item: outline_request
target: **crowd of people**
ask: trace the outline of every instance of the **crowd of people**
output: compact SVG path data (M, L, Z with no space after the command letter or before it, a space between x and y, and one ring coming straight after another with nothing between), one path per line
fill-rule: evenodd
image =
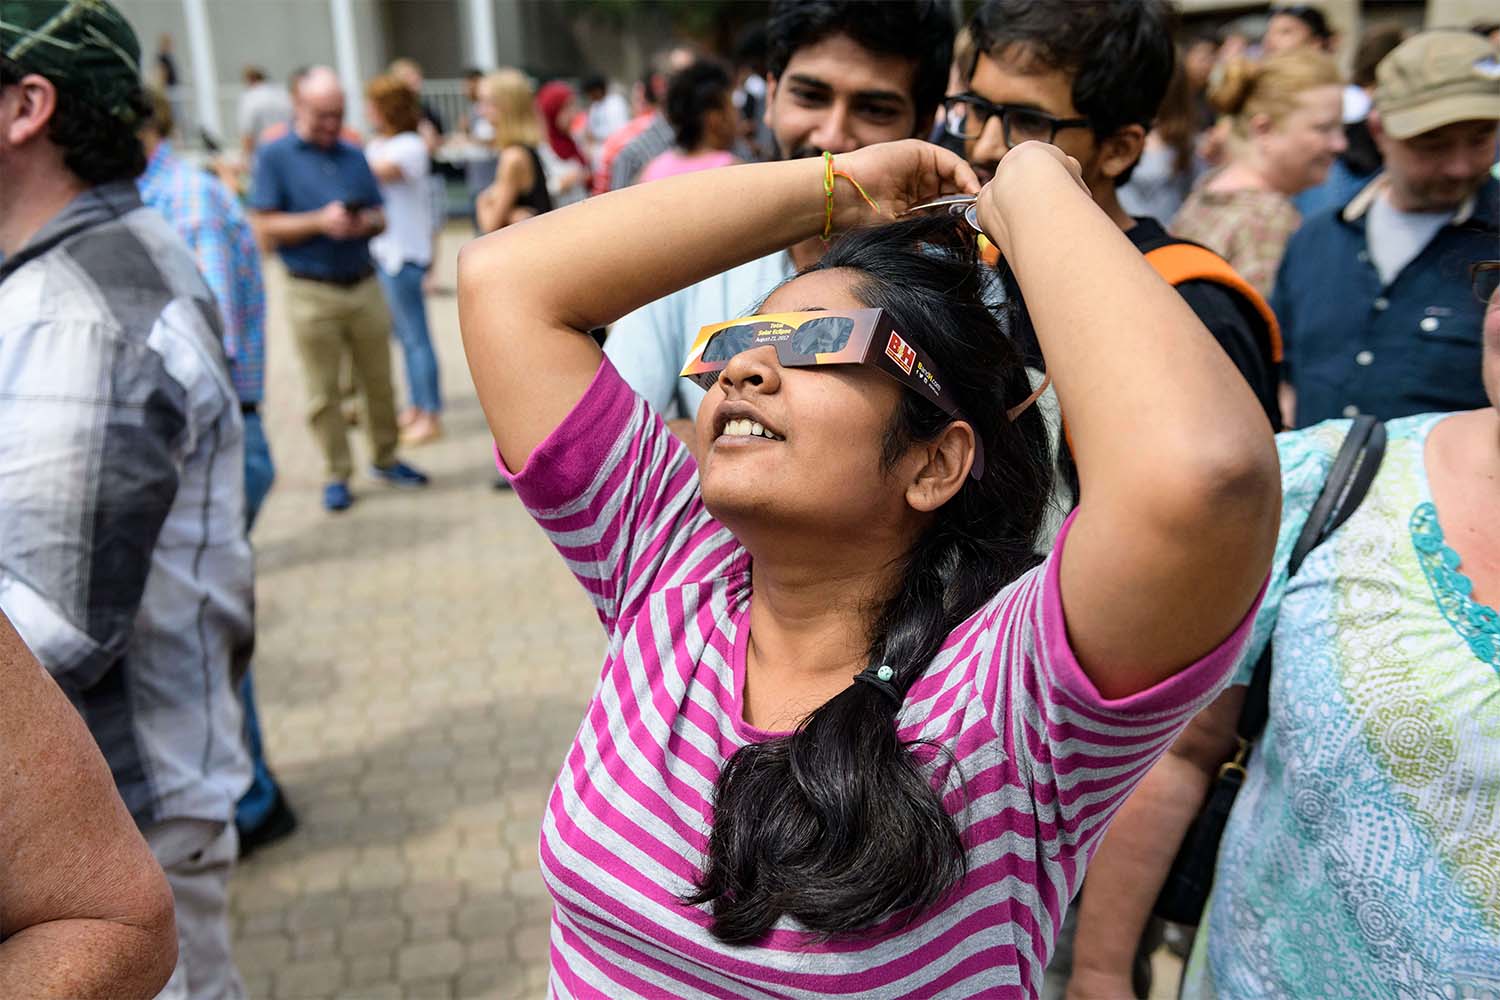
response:
M1145 997L1165 926L1187 955L1180 995L1191 998L1481 996L1500 992L1500 45L1495 28L1366 28L1344 75L1337 34L1316 5L1274 6L1260 34L1185 35L1168 0L983 0L961 25L947 3L777 0L726 62L693 45L661 50L627 96L600 76L538 82L517 68L467 74L468 113L444 123L415 61L399 58L355 95L322 65L277 82L247 67L236 154L206 170L177 149L169 47L149 87L135 31L108 0L0 0L0 671L0 996L242 997L227 916L235 860L296 830L296 815L267 763L255 710L252 528L276 474L263 422L267 310L279 310L297 353L330 516L355 504L351 423L362 429L370 479L398 489L429 485L402 454L443 436L444 389L428 315L453 181L475 235L458 258L457 318L501 475L583 584L609 640L599 681L546 806L539 854L553 905L549 996ZM280 258L282 296L268 304L262 255ZM348 129L347 101L363 100L368 135Z

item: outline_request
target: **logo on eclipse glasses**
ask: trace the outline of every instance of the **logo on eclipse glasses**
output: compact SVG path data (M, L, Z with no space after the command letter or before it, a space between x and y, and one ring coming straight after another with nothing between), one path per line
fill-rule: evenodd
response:
M885 350L886 355L892 359L905 373L910 374L916 358L915 350L909 345L896 333L892 332Z

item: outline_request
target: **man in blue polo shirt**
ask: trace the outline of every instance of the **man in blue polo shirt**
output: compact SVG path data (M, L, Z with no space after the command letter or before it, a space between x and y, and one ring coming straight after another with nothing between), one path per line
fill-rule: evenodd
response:
M1369 128L1384 157L1385 170L1339 211L1312 217L1291 239L1278 274L1273 301L1287 347L1283 404L1289 426L1304 427L1328 419L1370 413L1384 420L1423 412L1474 409L1489 405L1480 376L1482 305L1472 297L1468 270L1473 263L1494 257L1500 234L1500 184L1490 176L1500 118L1500 61L1483 38L1462 31L1429 31L1404 41L1379 64Z
M393 486L425 487L428 477L396 459L398 434L391 376L388 310L375 278L367 242L385 226L378 186L362 152L340 138L346 100L335 71L317 66L301 79L294 95L295 120L291 133L262 147L257 155L250 203L253 225L262 244L277 249L288 272L286 307L303 367L309 400L309 421L325 457L327 476L323 503L331 513L348 509L353 499L348 486L353 467L341 405L340 375L348 358L364 403L364 420L372 456L372 474Z

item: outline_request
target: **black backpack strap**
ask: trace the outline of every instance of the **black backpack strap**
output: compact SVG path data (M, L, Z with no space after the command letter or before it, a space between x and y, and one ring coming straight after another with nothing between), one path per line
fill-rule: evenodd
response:
M1363 500L1379 469L1385 449L1386 435L1384 424L1367 414L1356 418L1334 461L1324 486L1313 506L1289 558L1288 579L1296 574L1306 556L1349 518ZM1267 721L1272 658L1272 648L1269 642L1256 665L1236 728L1240 744L1235 762L1243 767L1251 748L1262 732Z

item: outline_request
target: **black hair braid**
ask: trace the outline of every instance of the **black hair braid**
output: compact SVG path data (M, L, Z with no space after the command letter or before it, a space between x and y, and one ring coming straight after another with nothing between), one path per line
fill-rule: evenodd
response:
M897 707L880 689L853 683L807 716L791 734L741 748L720 773L706 867L687 903L711 905L713 935L728 944L754 944L784 916L823 938L863 932L889 919L910 920L941 899L968 871L958 825L934 785L952 788L953 762L942 747L927 741L902 741L894 724ZM893 667L895 688L906 693L925 671L955 627L1038 560L1033 548L1050 491L1045 428L1034 408L1012 423L1004 412L1031 391L1018 351L1001 333L998 319L985 302L972 240L946 218L897 224L850 234L834 244L817 268L855 271L854 295L867 305L886 309L904 335L921 344L938 365L987 451L986 475L968 482L944 505L904 559L899 588L880 606L870 638L869 662ZM910 443L935 437L952 419L914 393L904 393L884 446L887 467Z

